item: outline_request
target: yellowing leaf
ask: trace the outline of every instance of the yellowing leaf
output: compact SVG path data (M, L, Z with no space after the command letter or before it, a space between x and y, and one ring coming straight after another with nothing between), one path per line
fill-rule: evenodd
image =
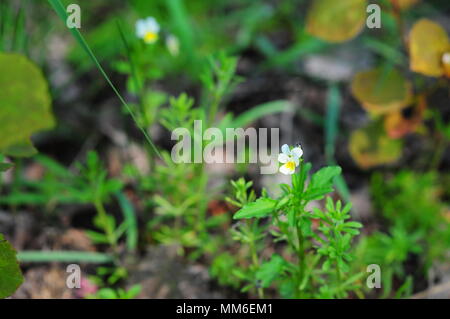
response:
M400 138L406 135L415 131L419 127L423 120L423 118L427 104L424 96L419 96L416 104L413 109L413 113L407 118L399 111L394 112L389 114L385 117L384 123L385 129L390 138Z
M51 111L51 99L48 90L48 86L41 70L25 57L19 54L0 53L0 85L1 89L0 100L0 152L19 144L23 145L24 141L28 140L33 133L53 127L54 121Z
M421 0L391 0L392 4L397 6L399 8L403 10L407 9L416 4Z
M380 122L373 122L367 127L354 131L350 137L349 150L352 157L361 168L366 169L380 165L393 163L401 156L402 150L402 141L397 139L391 139L386 135Z
M384 114L400 110L410 104L412 99L412 84L402 76L396 69L386 70L379 68L367 71L360 72L354 76L351 85L352 92L355 97L367 111L373 114Z
M30 139L26 139L8 147L2 150L2 154L7 156L16 157L30 157L38 153L36 149L33 145Z
M450 44L448 36L446 32L439 24L427 19L420 19L413 27L410 33L409 40L410 62L410 69L414 71L428 76L439 77L444 74L443 59L445 53L450 51Z
M307 16L307 31L311 34L321 39L331 42L343 42L352 39L360 32L365 24L366 18L366 10L367 4L366 0L314 0Z

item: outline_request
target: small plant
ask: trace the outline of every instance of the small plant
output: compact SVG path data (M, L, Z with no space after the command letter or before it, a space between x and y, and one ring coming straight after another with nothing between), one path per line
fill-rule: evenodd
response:
M437 263L448 260L447 254L450 243L450 230L445 214L446 206L441 197L442 192L440 182L437 175L432 172L420 174L405 170L388 179L378 172L372 176L371 191L375 206L387 225L387 229L382 229L362 239L358 246L358 255L362 257L362 264L378 264L383 269L381 277L382 283L381 298L394 297L408 297L412 293L415 282L413 277L407 273L406 267L412 263L417 263L416 268L418 272L427 275L428 271ZM400 287L395 286L396 280L401 283Z
M284 298L346 298L352 290L359 292L359 281L364 273L350 273L349 263L353 260L352 239L359 234L360 223L349 220L350 203L344 206L340 201L335 202L328 196L326 200L325 211L317 208L312 209L307 205L313 201L321 200L329 193L333 191L333 179L341 173L341 168L337 166L325 167L313 174L309 183L307 183L312 164L302 162L300 151L295 148L291 150L285 144L279 159L284 165L288 162L289 173L292 173L292 185L280 184L283 193L278 199L271 198L264 189L260 198L255 198L254 191L249 191L252 183L246 183L242 180L232 183L237 197L230 201L240 208L233 218L239 221L232 231L233 238L248 246L250 265L240 274L247 283L243 290L253 289L261 297L265 297L264 290L274 286ZM267 242L287 244L287 248L272 254L269 260L265 260L259 255ZM292 165L301 167L296 174L290 169ZM287 171L285 167L281 171Z
M135 285L133 286L127 290L120 288L115 289L111 288L103 288L98 290L95 294L91 294L87 296L86 295L86 299L132 299L136 298L139 294L141 290L141 286L139 285Z

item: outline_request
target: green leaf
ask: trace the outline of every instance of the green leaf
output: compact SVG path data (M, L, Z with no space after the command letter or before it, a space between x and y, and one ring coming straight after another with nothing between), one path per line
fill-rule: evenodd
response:
M311 184L310 188L317 188L326 187L332 184L334 177L338 176L341 172L342 171L341 167L337 166L328 166L321 169L315 173L312 177Z
M284 271L286 262L281 256L275 254L271 257L270 261L262 264L259 269L256 273L256 278L261 281L261 287L265 288L269 287L272 282Z
M27 140L21 141L3 150L2 151L3 154L7 156L16 157L30 157L38 153L36 149L33 145L30 139L25 139Z
M18 288L23 282L23 278L16 256L16 252L9 242L4 239L3 235L0 234L0 299L2 299L11 296Z
M40 69L25 57L19 54L0 53L0 85L2 92L0 99L1 106L0 111L0 150L3 151L11 147L17 147L17 145L28 145L27 150L29 154L31 142L25 142L35 133L39 131L52 128L54 125L54 120L51 110L51 98L48 89L47 83Z
M313 235L312 226L312 220L309 218L305 217L301 217L299 221L299 226L301 229L303 235L306 236L311 236Z
M246 205L233 215L233 219L254 218L261 218L266 216L273 212L276 205L277 201L269 198L260 198L256 200L256 201Z
M253 107L249 110L241 114L234 119L232 123L233 127L244 127L261 118L268 115L276 113L284 112L292 109L293 107L292 103L288 101L284 100L279 100L277 101L273 101L261 104Z
M127 228L126 232L127 234L127 247L130 251L134 251L136 249L138 240L138 229L137 225L136 214L133 206L123 193L119 192L116 195L117 198L122 211Z
M0 163L0 172L4 172L13 167L14 165L10 163Z

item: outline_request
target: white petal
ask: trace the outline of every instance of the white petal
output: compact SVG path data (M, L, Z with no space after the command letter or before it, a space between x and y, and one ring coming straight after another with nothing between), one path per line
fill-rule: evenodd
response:
M445 64L450 64L450 52L445 53L442 57L442 62Z
M145 20L147 31L148 32L158 33L160 28L158 23L157 23L156 19L152 17L149 17Z
M301 147L296 147L292 149L291 152L294 156L294 157L298 159L298 158L302 157L303 153L303 149L302 151Z
M300 163L299 158L298 158L294 156L294 158L295 166L298 167Z
M143 38L145 36L146 30L146 24L144 20L138 20L136 23L136 34L139 38Z
M289 144L284 144L281 148L282 153L287 154L285 155L290 155L290 149L288 145Z
M292 175L295 171L295 169L292 169L288 168L286 164L284 165L282 165L279 170L280 170L280 172L286 175Z
M283 164L288 162L289 160L289 156L283 153L280 153L278 157L278 161L281 163L283 163Z

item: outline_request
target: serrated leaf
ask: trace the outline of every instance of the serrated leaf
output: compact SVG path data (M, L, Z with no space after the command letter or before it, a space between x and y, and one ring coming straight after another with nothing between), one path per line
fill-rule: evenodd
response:
M342 171L341 167L337 166L327 166L314 173L311 179L311 183L310 187L313 188L320 188L329 186L333 181L334 177L338 176Z
M354 38L362 29L366 20L366 12L367 2L364 0L314 0L307 16L307 31L311 34L321 39L331 42L343 42Z
M16 252L9 242L4 239L3 235L0 234L0 299L2 299L11 296L18 288L23 282L23 277L16 256Z
M253 202L246 205L234 214L233 219L256 218L260 218L265 217L273 212L275 208L277 201L269 198L260 198Z
M351 155L354 160L361 168L366 169L380 165L393 163L398 160L402 153L402 141L400 140L392 139L387 136L382 126L379 122L373 122L368 126L352 132L349 144L349 150Z
M355 97L367 111L373 114L384 114L403 109L412 102L412 84L406 79L395 69L385 70L383 67L374 69L357 73L352 80L351 87L352 92Z
M410 70L429 76L436 77L444 76L443 55L450 52L450 42L447 33L443 27L433 21L426 19L422 19L415 23L415 24L411 30L409 38L410 64Z
M32 134L39 131L52 128L54 124L54 120L51 111L51 100L47 83L40 69L25 57L19 54L0 53L0 87L2 87L2 93L0 97L0 150L4 150L28 140Z

